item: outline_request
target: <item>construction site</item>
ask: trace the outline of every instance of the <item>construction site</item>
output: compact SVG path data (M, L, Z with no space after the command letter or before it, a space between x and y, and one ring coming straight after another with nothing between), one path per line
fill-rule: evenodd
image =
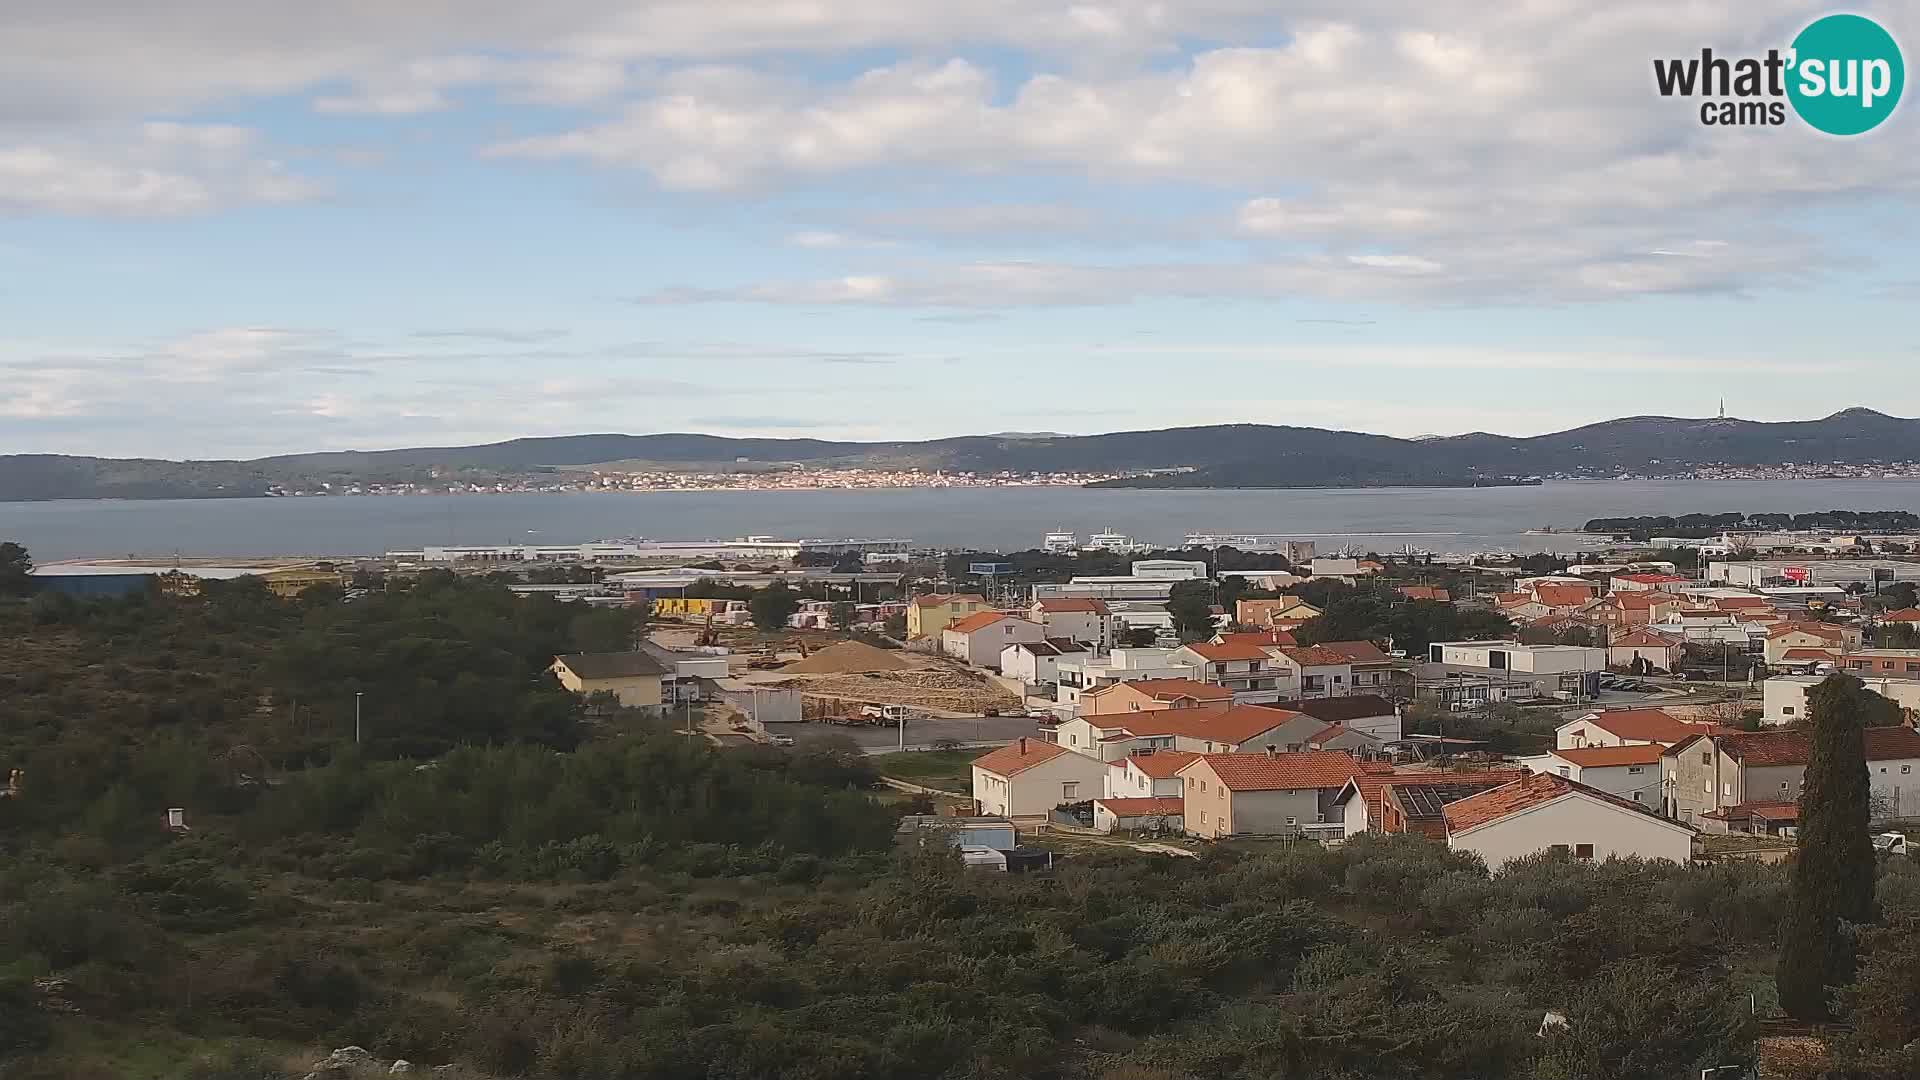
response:
M998 680L946 657L915 650L880 648L865 642L799 631L770 638L746 628L714 627L698 632L656 631L653 638L667 648L697 645L726 647L734 678L750 685L800 691L805 720L859 718L867 706L905 706L910 716L951 717L1012 713L1024 709L1021 697Z

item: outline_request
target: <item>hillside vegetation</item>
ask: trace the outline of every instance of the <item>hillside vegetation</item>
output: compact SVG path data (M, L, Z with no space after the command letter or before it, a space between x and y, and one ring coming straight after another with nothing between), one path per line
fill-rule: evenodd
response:
M95 604L0 601L0 765L26 770L18 795L0 802L0 1073L13 1080L134 1075L222 1080L301 1074L320 1049L350 1044L424 1064L459 1063L483 1075L588 1078L1056 1078L1070 1080L1687 1077L1752 1054L1748 993L1769 1005L1772 942L1785 892L1779 869L1739 864L1708 869L1535 857L1495 874L1423 839L1359 840L1338 849L1219 846L1192 860L1127 852L1069 857L1047 874L966 873L943 851L895 854L892 829L905 804L873 789L873 765L850 747L720 750L627 715L589 719L538 670L549 652L608 632L570 609L479 582L434 577L350 604L323 593L288 602L239 584L193 599L146 598ZM1913 937L1877 938L1850 998L1863 1076L1911 1076ZM1909 861L1883 868L1884 936L1920 913L1920 873ZM347 686L365 687L370 738L354 749ZM1565 1013L1569 1031L1535 1037L1545 1010ZM189 833L162 827L168 806L186 808Z

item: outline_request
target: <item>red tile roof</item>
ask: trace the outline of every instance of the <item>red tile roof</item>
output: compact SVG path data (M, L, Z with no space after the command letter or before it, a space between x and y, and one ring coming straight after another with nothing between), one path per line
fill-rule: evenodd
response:
M1226 688L1182 678L1165 678L1111 684L1086 691L1082 696L1095 696L1122 686L1127 686L1156 700L1170 700L1181 697L1190 697L1205 701L1225 701L1231 698L1232 692Z
M1703 727L1686 723L1658 708L1603 711L1580 718L1622 739L1672 743L1702 732Z
M1037 601L1034 607L1045 613L1086 613L1104 615L1110 614L1110 610L1103 600L1095 599L1066 598L1050 598Z
M1920 623L1920 608L1905 608L1884 613L1878 618L1883 622L1912 623Z
M1650 609L1656 606L1678 603L1680 598L1671 594L1655 591L1630 591L1613 593L1608 598L1623 610Z
M1340 655L1349 663L1374 663L1387 661L1392 659L1373 642L1364 640L1321 642L1316 648Z
M1530 774L1520 780L1447 804L1442 812L1449 835L1457 834L1574 793L1583 795L1642 813L1665 822L1644 806L1554 774ZM1675 822L1669 822L1681 828L1690 828Z
M1682 576L1654 573L1632 573L1634 574L1617 575L1620 579L1640 584L1655 585L1681 583L1687 583L1690 579Z
M1325 645L1300 647L1282 647L1281 652L1301 667L1316 666L1334 666L1351 663L1346 654L1335 648Z
M1136 754L1115 763L1116 768L1130 763L1140 772L1153 779L1169 779L1199 755L1187 752L1166 750L1147 754Z
M1002 612L985 611L972 614L948 624L943 629L945 631L969 634L985 628L1010 617Z
M1722 820L1737 820L1757 817L1767 821L1783 823L1797 821L1799 816L1799 805L1792 802L1751 802L1728 806L1701 816Z
M1864 731L1867 761L1883 760L1920 759L1920 733L1909 726L1869 728Z
M1400 594L1410 600L1430 600L1444 603L1450 601L1450 594L1447 589L1433 586L1408 585L1399 587Z
M1824 639L1844 641L1846 637L1844 630L1839 627L1823 623L1800 621L1790 621L1776 626L1768 631L1768 638L1782 637L1797 632L1820 637Z
M1500 607L1517 606L1529 603L1535 602L1531 594L1524 592L1505 592L1496 594L1494 598L1495 605Z
M1167 797L1111 798L1094 800L1096 805L1104 807L1118 817L1164 816L1181 816L1184 810L1184 799L1180 796L1165 796Z
M1340 751L1309 751L1300 753L1206 754L1185 769L1197 768L1202 760L1230 791L1292 790L1340 788L1360 774L1352 758Z
M1259 645L1249 642L1234 642L1223 644L1214 644L1210 642L1194 642L1184 647L1209 662L1219 662L1265 660L1269 658L1269 654Z
M1576 607L1590 600L1595 593L1590 586L1566 584L1541 584L1535 586L1534 595L1542 603L1552 607Z
M1038 739L1023 737L972 760L973 766L1001 776L1011 776L1073 752L1065 747Z
M1259 706L1264 708L1288 710L1306 714L1329 723L1339 723L1365 718L1395 716L1396 708L1393 703L1377 695L1354 694L1340 697L1284 700Z
M1740 596L1738 597L1716 597L1711 600L1712 606L1724 610L1734 609L1769 608L1773 605L1769 598L1761 596Z
M1597 747L1558 749L1549 752L1553 755L1585 768L1654 764L1659 762L1665 749L1661 743L1607 747Z
M1364 763L1353 782L1356 793L1367 803L1370 827L1386 828L1383 812L1385 793L1388 788L1398 786L1469 787L1477 785L1492 788L1524 778L1525 770L1492 770L1453 772L1424 770L1408 772L1379 772L1369 763Z
M1749 766L1787 766L1808 764L1811 756L1811 742L1804 730L1778 729L1758 732L1715 732L1719 747L1730 756ZM1863 732L1867 761L1886 761L1920 759L1920 732L1905 726L1868 728ZM1668 753L1677 754L1694 741L1690 739L1669 748Z
M1808 647L1794 647L1786 650L1782 653L1782 660L1819 661L1830 661L1840 659L1840 650L1832 649Z

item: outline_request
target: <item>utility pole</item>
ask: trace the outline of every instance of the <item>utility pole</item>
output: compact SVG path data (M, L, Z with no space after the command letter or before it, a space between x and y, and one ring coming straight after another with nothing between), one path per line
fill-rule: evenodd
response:
M355 691L355 700L354 742L357 746L361 743L362 731L362 704L363 692Z

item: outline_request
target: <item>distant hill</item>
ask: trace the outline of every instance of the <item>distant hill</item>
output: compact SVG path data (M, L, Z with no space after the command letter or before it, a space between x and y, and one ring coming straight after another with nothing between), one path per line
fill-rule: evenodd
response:
M1111 481L1108 486L1166 487L1470 486L1530 476L1680 470L1694 465L1865 464L1920 460L1920 422L1854 407L1817 420L1771 423L1719 418L1631 417L1525 439L1484 433L1412 439L1304 427L1237 424L1077 436L1017 433L910 442L861 443L803 439L739 439L697 434L601 434L517 439L485 445L291 454L244 461L174 461L33 455L0 456L0 501L76 498L244 497L265 494L270 486L528 477L607 462L646 463L666 469L715 469L783 464L937 468L950 470L1095 472L1175 470Z

